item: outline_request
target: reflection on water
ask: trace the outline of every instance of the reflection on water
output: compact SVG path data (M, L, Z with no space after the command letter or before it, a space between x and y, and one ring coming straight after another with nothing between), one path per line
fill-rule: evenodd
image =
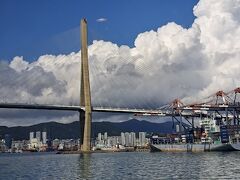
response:
M78 163L79 167L77 173L78 173L78 177L81 178L87 179L91 177L91 154L89 153L85 154L80 154L78 159Z
M240 168L239 164L240 156L240 152L226 152L186 153L150 153L144 152L140 153L134 152L129 153L104 153L61 155L44 153L20 154L0 154L0 179L148 179L220 179L218 178L224 179L228 178L237 179L240 177Z

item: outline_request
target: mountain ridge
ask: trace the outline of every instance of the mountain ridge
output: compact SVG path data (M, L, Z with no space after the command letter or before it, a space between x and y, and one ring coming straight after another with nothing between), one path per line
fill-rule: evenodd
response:
M52 121L53 122L46 122L32 125L28 126L16 126L14 127L0 126L0 138L4 138L4 134L10 134L14 140L24 140L22 139L28 140L30 132L42 131L46 131L49 139L53 139L57 138L62 139L75 139L79 138L80 134L80 125L79 121L75 121L67 124L60 123ZM137 133L142 131L149 133L172 133L173 131L172 126L172 122L166 121L168 122L158 123L151 122L144 120L131 119L126 121L120 122L108 122L110 121L94 122L92 124L92 136L96 137L98 133L102 133L107 132L109 136L120 136L120 132L135 132Z

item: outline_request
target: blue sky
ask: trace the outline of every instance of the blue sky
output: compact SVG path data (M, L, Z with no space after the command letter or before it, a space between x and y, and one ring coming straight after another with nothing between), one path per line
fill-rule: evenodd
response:
M16 56L23 56L26 60L31 61L35 60L40 56L46 54L65 54L78 51L80 47L79 38L79 24L81 18L86 17L88 21L89 31L89 40L90 44L94 40L101 40L110 41L119 45L123 45L134 46L134 41L137 35L142 32L151 30L155 30L159 27L169 22L173 21L185 27L190 27L195 17L193 15L193 6L197 4L198 0L129 0L114 1L110 0L73 0L69 1L65 0L5 0L0 0L0 60L5 60L9 61ZM108 20L100 23L96 21L99 18L105 18Z

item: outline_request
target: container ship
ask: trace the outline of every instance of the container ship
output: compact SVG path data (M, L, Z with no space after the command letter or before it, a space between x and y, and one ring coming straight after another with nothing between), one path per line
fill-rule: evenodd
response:
M240 136L239 137L240 131L240 125L236 124L232 125L230 120L229 122L221 118L217 117L213 118L205 117L199 121L201 127L193 128L189 128L183 133L178 133L170 134L166 136L162 137L156 136L152 136L150 140L150 148L152 152L159 151L164 151L175 152L180 151L193 152L216 151L240 151L240 144L239 140Z

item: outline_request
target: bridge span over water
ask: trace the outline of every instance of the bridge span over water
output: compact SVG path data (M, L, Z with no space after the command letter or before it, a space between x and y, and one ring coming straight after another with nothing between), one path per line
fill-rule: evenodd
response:
M0 109L25 109L48 110L73 111L79 112L80 128L80 138L81 150L84 152L89 152L91 149L90 144L91 136L91 132L92 112L115 113L128 113L133 114L136 116L148 116L167 117L171 117L173 122L176 121L182 126L182 117L194 128L194 118L210 117L213 113L220 118L224 118L229 124L231 119L236 124L240 125L240 102L237 98L237 95L240 94L240 88L237 88L227 93L219 91L210 96L199 103L189 104L188 105L184 104L178 99L176 99L171 103L160 108L152 109L119 108L105 107L96 107L92 106L91 100L91 96L89 74L88 56L87 33L87 22L84 18L81 21L81 68L80 95L80 105L76 106L72 105L36 104L7 103L0 103Z

